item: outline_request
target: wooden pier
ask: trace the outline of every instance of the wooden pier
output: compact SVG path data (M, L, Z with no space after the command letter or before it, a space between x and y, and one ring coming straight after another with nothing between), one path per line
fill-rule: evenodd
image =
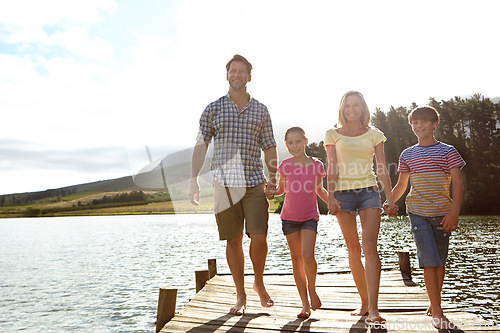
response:
M400 269L384 269L381 276L379 306L381 315L388 320L384 327L372 327L365 322L366 317L351 316L350 312L359 305L359 297L350 272L319 273L317 279L317 291L322 300L323 305L321 309L313 311L309 319L298 319L296 316L302 308L292 274L266 274L264 279L268 292L276 302L272 308L262 308L257 294L252 290L253 276L247 275L245 281L248 295L247 308L243 316L238 316L227 313L235 301L235 290L231 275L216 275L216 268L213 259L209 264L209 270L197 272L197 293L174 317L175 305L175 296L172 289L161 289L160 294L157 327L157 332L308 332L438 332L432 325L431 320L425 313L429 303L426 292L412 282L407 252L400 255ZM450 304L442 304L447 317L457 326L447 332L500 332L500 327L473 314L463 311Z

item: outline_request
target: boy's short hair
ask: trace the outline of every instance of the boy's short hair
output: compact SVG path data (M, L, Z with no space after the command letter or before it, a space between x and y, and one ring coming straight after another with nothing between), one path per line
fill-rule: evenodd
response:
M233 61L239 61L243 62L247 66L248 72L248 74L251 74L252 66L250 62L244 57L240 55L236 54L235 54L231 60L227 63L226 68L227 72L229 72L229 70L230 66Z
M408 116L408 121L411 126L412 121L415 120L425 120L430 121L433 123L437 121L439 121L439 114L436 109L430 106L425 106L421 107L417 107L411 111L409 115Z

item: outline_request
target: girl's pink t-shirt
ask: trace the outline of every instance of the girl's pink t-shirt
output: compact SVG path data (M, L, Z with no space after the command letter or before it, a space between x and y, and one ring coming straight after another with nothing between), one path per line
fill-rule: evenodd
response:
M284 202L281 214L280 219L300 222L312 219L319 221L319 216L316 193L316 186L318 179L325 177L325 172L323 164L318 160L313 158L313 163L306 166L297 165L293 163L293 158L288 158L283 161L278 168L278 172L282 175L286 177L286 189Z

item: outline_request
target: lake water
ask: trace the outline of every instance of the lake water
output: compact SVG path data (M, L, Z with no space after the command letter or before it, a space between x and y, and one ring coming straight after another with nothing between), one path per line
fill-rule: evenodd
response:
M194 270L207 268L207 259L216 258L219 272L229 272L225 260L225 244L219 240L213 215L155 215L133 216L38 218L28 219L0 219L0 331L51 332L153 332L156 318L159 287L178 287L177 308L182 307L195 292ZM479 314L489 320L500 321L499 289L500 281L500 217L461 217L459 229L452 238L443 297L444 301L456 303L465 310ZM422 271L417 268L415 249L407 218L383 220L379 244L383 267L397 267L397 251L407 247L410 251L415 282L422 286ZM347 253L339 227L333 216L321 216L317 244L318 271L348 270ZM268 272L291 272L291 264L285 239L281 231L279 216L273 214L270 218ZM251 272L250 260L247 255L247 270ZM248 238L244 247L248 250Z

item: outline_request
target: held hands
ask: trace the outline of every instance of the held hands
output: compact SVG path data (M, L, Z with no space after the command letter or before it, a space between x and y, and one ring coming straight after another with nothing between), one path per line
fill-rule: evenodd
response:
M270 183L266 183L265 189L265 193L266 197L268 200L272 200L275 196L276 190L276 185Z
M331 215L336 215L338 211L342 210L341 209L340 204L335 198L333 194L329 194L329 199L328 208L330 212Z
M399 208L396 204L392 203L390 203L386 200L383 205L384 212L391 217L395 218L396 217L398 216L398 212Z

